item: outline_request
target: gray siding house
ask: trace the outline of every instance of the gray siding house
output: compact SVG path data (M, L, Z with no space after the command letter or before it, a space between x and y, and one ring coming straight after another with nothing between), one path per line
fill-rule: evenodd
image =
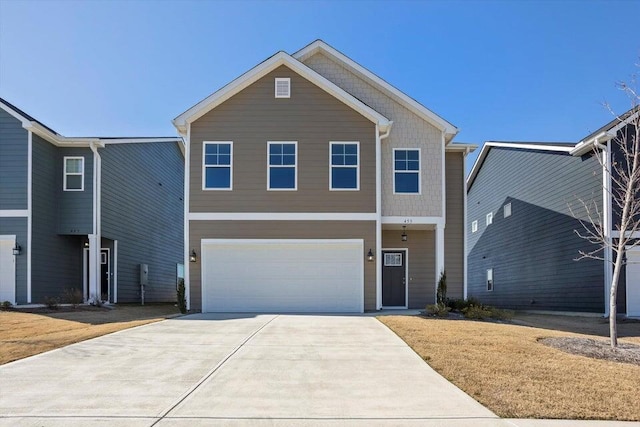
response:
M606 238L615 241L619 213L611 198L612 183L607 172L611 164L620 158L619 140L623 133L630 134L631 122L639 113L631 111L599 129L576 144L486 142L467 180L468 202L467 230L468 296L499 307L518 309L609 313L609 290L612 274L613 252L609 249L598 252L604 260L586 259L577 260L580 251L591 252L599 248L576 235L576 230L585 235L581 221L590 225L590 219L580 200L597 207L604 225ZM631 317L640 317L640 249L626 250L625 259L626 263L619 281L617 297L617 311Z
M14 304L41 303L48 297L60 297L70 290L82 290L85 301L140 302L140 264L148 265L148 285L145 289L145 301L175 301L177 274L182 275L183 234L180 225L183 220L183 181L184 165L183 144L181 138L70 138L62 136L4 100L0 100L0 301L8 301Z

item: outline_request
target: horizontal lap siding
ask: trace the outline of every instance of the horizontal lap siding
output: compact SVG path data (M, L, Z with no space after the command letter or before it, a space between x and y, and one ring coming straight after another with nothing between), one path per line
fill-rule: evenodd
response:
M446 226L444 231L445 267L447 278L447 294L449 298L462 298L464 283L464 220L465 216L464 207L464 153L446 153L445 158L446 182Z
M16 303L23 304L27 302L27 262L28 258L27 253L28 249L27 234L27 217L0 217L0 235L15 235L17 243L21 246L22 250L21 255L16 257Z
M375 124L286 67L282 66L234 96L193 123L190 136L190 212L375 212ZM233 141L233 191L202 191L202 141ZM298 191L267 191L267 141L298 141ZM360 141L360 191L329 191L329 141ZM275 77L289 77L291 81L291 99L274 99L274 81Z
M56 189L52 191L57 192L59 214L58 221L58 231L60 234L81 235L93 234L93 154L90 148L56 148L57 156L55 160ZM84 191L63 191L64 157L84 157Z
M520 309L581 311L602 312L604 307L603 266L602 261L590 260L575 261L580 251L594 249L586 241L578 237L574 230L583 230L580 222L572 216L567 204L572 203L576 216L587 217L579 207L578 198L601 200L601 167L592 155L579 158L562 153L500 148L493 147L488 154L468 194L468 283L469 295L496 306ZM494 291L486 291L486 271L489 267L494 269ZM504 218L503 205L512 203L512 216ZM489 211L494 214L493 224L486 226L486 215ZM471 223L478 220L478 232L471 234Z
M376 223L368 221L205 221L190 221L189 228L191 246L198 254L198 262L189 264L191 303L191 309L201 310L201 239L363 239L365 251L363 258L370 248L374 249L376 242ZM365 270L364 275L365 286L364 293L364 302L365 310L376 310L376 294L375 263L365 261L364 266Z
M408 248L408 253L409 272L408 283L408 298L409 308L423 308L428 304L433 304L435 300L435 231L415 230L407 229L408 239L403 242L401 236L402 230L384 230L382 234L382 243L383 249L391 249Z
M118 298L118 302L132 302L140 300L139 264L149 264L149 285L146 289L145 300L150 302L175 301L176 296L177 264L183 262L184 253L183 226L184 209L183 198L184 165L182 155L176 142L158 143L110 144L100 150L102 161L102 237L117 240Z
M28 164L28 132L22 127L21 122L2 109L0 109L0 210L27 210L27 186Z

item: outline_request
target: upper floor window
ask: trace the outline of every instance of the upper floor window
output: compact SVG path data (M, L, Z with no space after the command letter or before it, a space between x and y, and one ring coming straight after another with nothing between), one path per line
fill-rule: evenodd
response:
M63 191L84 191L84 157L68 157L64 156L64 174Z
M330 142L330 149L331 154L330 165L330 190L359 190L359 142L353 142L346 143L340 142Z
M290 98L290 78L275 78L275 98Z
M267 190L297 190L297 142L293 141L291 142L268 142L268 177Z
M486 215L486 224L487 226L492 224L493 220L493 213L491 212Z
M504 205L503 210L503 214L504 218L511 216L511 203L508 203Z
M476 220L474 220L471 225L471 229L472 233L474 233L478 231L478 221Z
M203 189L208 190L232 190L232 172L233 164L232 160L233 152L233 146L232 142L209 142L205 141L203 144Z
M394 193L407 194L420 194L420 149L394 149Z

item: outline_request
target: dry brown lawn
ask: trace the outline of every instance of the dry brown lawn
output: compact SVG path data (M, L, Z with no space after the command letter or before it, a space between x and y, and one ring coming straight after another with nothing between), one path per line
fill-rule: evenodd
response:
M562 316L517 315L515 321L538 326L537 327L503 323L427 318L416 316L382 316L378 319L402 338L431 366L443 376L500 416L510 418L546 418L624 420L640 421L640 366L626 363L613 362L569 354L537 342L544 337L578 336L599 339L606 335L607 325L600 318L570 318ZM621 324L621 342L640 344L640 323Z
M135 306L117 306L113 309L89 307L80 307L76 309L66 308L61 308L57 310L35 309L30 312L14 310L0 311L0 364L2 364L85 340L136 326L154 322L177 315L178 311L174 305L157 305Z

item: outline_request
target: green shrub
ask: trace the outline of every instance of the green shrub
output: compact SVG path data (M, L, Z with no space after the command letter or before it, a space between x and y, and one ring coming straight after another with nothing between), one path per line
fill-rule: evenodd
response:
M7 310L11 308L12 307L12 303L10 301L6 301L6 300L1 303L0 304L0 309L5 310Z
M75 309L84 302L84 298L82 290L72 288L68 288L63 292L62 301L65 303L73 304L72 305Z
M452 309L444 304L434 304L432 305L427 305L426 307L426 311L429 315L433 315L439 317L447 317L449 312Z
M59 307L59 299L56 297L51 297L45 296L44 299L44 303L46 307L53 310L57 310Z
M184 279L179 279L178 283L177 294L177 302L179 311L183 314L187 313L186 303L185 292L185 286Z
M437 286L436 303L439 305L445 305L447 301L447 285L446 272L447 271L443 270L438 281Z
M483 320L491 318L491 314L492 314L491 310L482 306L474 305L470 305L463 309L462 312L465 318L469 319L478 320Z
M466 300L462 299L447 299L447 306L451 308L454 311L462 312L463 311L472 305L478 307L484 307L484 305L478 300L472 297Z

